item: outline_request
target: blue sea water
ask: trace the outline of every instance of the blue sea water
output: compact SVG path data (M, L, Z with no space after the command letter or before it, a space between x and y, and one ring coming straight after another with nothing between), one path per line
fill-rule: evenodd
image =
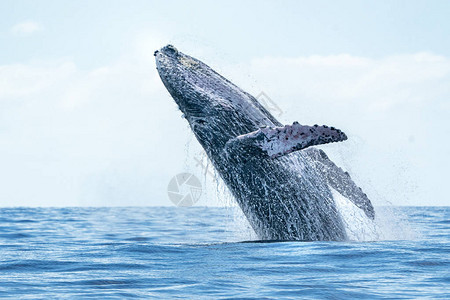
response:
M398 208L409 220L408 226L419 233L413 238L405 236L395 240L382 240L367 242L267 242L247 241L241 227L231 218L229 209L197 207L186 208L168 207L133 208L0 208L0 298L72 298L77 299L166 298L188 298L192 299L227 298L266 299L278 298L327 299L409 299L413 298L450 299L450 207L414 207ZM395 232L398 228L398 224L388 229Z

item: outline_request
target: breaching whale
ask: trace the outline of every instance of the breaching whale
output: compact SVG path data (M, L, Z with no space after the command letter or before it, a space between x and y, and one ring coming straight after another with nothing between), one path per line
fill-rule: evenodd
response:
M347 173L333 163L327 156L324 151L311 146L333 142L345 141L348 137L341 131L333 127L315 125L311 126L301 125L297 122L284 126L252 96L241 89L200 61L180 52L173 45L168 45L154 52L158 72L162 81L188 122L197 139L206 152L213 165L229 189L260 239L265 240L345 240L347 236L343 220L333 198L333 189L362 209L369 218L374 219L374 209L366 194L356 185Z

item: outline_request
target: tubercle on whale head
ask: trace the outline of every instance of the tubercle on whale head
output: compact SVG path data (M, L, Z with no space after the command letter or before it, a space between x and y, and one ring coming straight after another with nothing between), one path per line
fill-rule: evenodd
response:
M157 50L154 52L154 56L158 56L156 55L160 52L164 53L164 54L169 56L176 57L178 55L178 51L173 45L169 44L159 50Z

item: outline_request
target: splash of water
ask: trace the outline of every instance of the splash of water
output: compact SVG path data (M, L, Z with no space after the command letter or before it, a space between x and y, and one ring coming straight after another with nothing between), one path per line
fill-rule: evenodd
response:
M330 187L332 194L345 226L347 234L349 240L358 242L371 241L394 240L408 240L418 238L418 233L410 227L406 217L401 214L395 207L391 206L376 207L375 221L368 218L365 213L337 191ZM192 157L186 161L186 167L190 169L188 161L195 156L197 161L202 160L202 166L196 165L199 169L193 170L197 173L200 172L204 188L205 196L208 204L212 203L226 208L228 217L225 222L224 226L234 234L230 237L230 241L254 240L258 240L258 237L244 214L237 204L231 193L210 161L204 150L200 147L198 143L194 143L191 135L186 144L186 155ZM298 164L297 168L301 171L304 166Z
M380 206L376 208L376 217L375 221L377 230L379 234L378 240L412 240L419 239L422 235L419 228L413 228L407 217L398 207L388 206Z
M331 189L335 201L344 223L348 237L350 241L371 241L394 240L408 240L417 238L418 233L409 226L406 216L400 214L398 210L391 206L380 207L376 207L376 216L375 220L369 219L362 210L357 207L349 200L333 189Z
M368 241L377 240L379 238L375 222L366 216L364 212L355 205L349 200L334 189L330 187L337 207L341 215L349 240L354 241Z

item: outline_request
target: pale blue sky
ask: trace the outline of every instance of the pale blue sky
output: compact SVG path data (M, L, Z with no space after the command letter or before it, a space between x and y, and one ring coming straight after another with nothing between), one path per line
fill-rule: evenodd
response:
M427 51L443 55L450 55L449 18L450 2L446 1L282 1L178 1L1 1L0 8L2 16L0 20L2 52L0 63L20 62L38 59L71 56L77 64L88 67L109 63L122 54L136 34L149 28L159 32L172 42L194 39L220 49L239 60L268 55L287 56L320 54L324 55L346 53L358 56L380 57L386 55ZM41 24L46 29L39 34L25 39L9 35L10 27L25 20L32 20Z
M153 51L170 42L184 52L200 58L255 95L263 90L283 109L282 122L323 123L344 129L350 137L348 142L322 147L341 165L347 169L378 206L390 202L399 205L450 205L445 189L450 161L446 156L450 151L450 121L450 1L104 1L0 1L0 206L153 205L171 205L165 193L169 180L180 171L201 172L195 162L198 149L186 124L159 80L153 60ZM200 205L217 205L211 194L203 195Z

